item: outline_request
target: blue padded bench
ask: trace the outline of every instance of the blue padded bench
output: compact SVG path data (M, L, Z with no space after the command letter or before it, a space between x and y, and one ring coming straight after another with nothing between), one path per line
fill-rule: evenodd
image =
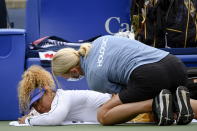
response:
M16 119L19 115L18 105L17 92L17 86L22 74L24 70L25 49L25 32L24 30L16 29L0 29L0 106L0 120L11 120Z
M182 60L187 67L197 67L197 48L166 48L164 49L163 47L163 50L170 52L170 53L175 55Z

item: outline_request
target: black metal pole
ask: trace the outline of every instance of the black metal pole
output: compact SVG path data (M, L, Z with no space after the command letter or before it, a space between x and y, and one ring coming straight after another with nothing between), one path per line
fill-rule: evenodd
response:
M0 0L0 28L7 28L7 12L5 0Z

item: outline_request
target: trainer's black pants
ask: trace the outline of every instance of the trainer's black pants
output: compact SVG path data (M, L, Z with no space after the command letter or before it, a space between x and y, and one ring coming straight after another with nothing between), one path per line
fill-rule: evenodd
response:
M137 67L132 73L128 82L127 88L121 90L119 94L120 100L124 103L136 102L146 100L153 98L157 95L159 94L162 89L167 89L171 91L172 93L175 92L176 88L181 85L186 87L187 81L187 74L185 65L176 57L170 54L158 62L149 64L147 64Z

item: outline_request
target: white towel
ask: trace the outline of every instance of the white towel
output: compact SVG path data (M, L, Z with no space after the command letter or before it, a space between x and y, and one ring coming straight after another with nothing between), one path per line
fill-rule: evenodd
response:
M19 124L19 122L17 121L12 121L8 123L10 124L8 125L13 126L31 126L28 124Z
M87 125L94 125L92 124L97 125L100 123L96 122L78 122L66 121L61 124L62 125L84 125L82 124ZM11 126L31 126L28 124L19 124L18 121L12 121L8 124ZM193 119L192 122L197 122L197 120ZM131 123L130 121L129 123Z
M90 125L95 124L96 125L100 123L96 122L74 122L70 121L66 121L61 124L62 125L81 125L83 124L86 125L84 124L89 125L92 124ZM8 124L11 126L32 126L28 124L19 124L19 122L17 121L12 121Z

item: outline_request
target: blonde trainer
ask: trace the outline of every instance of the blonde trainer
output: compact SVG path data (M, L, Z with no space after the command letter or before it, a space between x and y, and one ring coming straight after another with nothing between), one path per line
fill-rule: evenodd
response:
M187 83L187 77L186 68L182 61L167 52L144 44L138 41L119 36L111 36L109 35L98 38L91 43L93 44L83 44L78 51L70 48L63 49L57 52L52 60L52 72L57 76L61 76L65 78L78 78L83 75L85 76L89 87L96 91L113 94L114 93L118 94L114 100L110 102L108 102L109 108L113 109L116 104L138 102L152 99L155 98L152 105L159 104L159 108L155 107L154 111L155 115L158 120L158 125L171 125L174 121L173 112L178 113L177 124L189 124L193 118L193 112L190 104L188 91L186 87ZM176 101L182 104L178 106L173 106L172 101L172 94L176 94ZM182 96L180 92L186 93L187 95ZM165 96L161 99L156 99L160 96ZM180 101L184 99L187 103ZM165 102L169 100L169 103ZM174 108L178 109L174 110Z

